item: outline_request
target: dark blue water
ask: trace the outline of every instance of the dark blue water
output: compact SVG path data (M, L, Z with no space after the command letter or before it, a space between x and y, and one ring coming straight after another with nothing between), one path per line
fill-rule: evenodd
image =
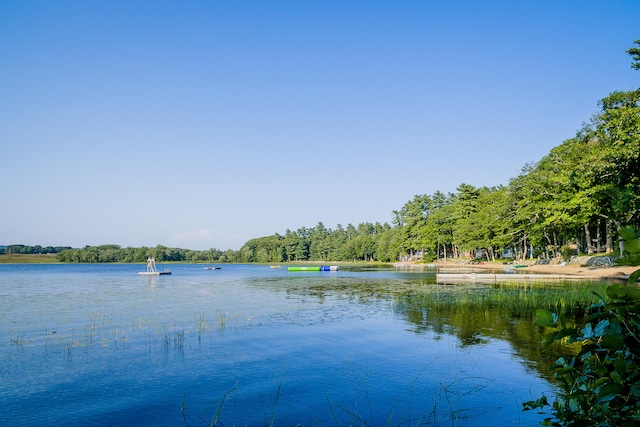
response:
M490 338L475 346L463 345L456 336L434 331L416 332L416 327L395 307L394 296L436 286L431 273L411 273L388 270L292 273L263 266L223 265L221 270L205 270L202 265L171 265L172 275L151 277L136 275L145 265L0 265L0 425L40 426L45 425L86 426L118 425L159 426L370 425L536 425L542 416L520 410L522 402L536 398L551 388L506 341Z

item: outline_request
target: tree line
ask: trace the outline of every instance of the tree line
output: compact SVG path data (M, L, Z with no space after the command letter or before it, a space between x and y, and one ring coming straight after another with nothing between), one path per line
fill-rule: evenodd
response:
M59 246L54 247L52 246L48 246L44 247L39 245L31 246L20 244L12 244L5 246L0 246L0 254L56 254L64 250L71 249L71 246L65 246L63 247Z
M89 246L81 249L61 250L56 257L62 262L144 262L149 255L160 261L225 262L364 261L389 262L411 257L427 261L468 256L485 259L565 256L569 253L624 252L623 241L618 239L618 230L624 227L638 229L640 206L640 89L626 92L614 92L600 101L600 111L573 137L554 148L538 162L525 165L518 176L512 178L508 184L494 187L477 187L464 183L454 192L416 195L399 209L392 211L392 223L365 223L327 228L320 221L316 226L249 240L238 251L213 249L202 251L163 247L122 248L116 245Z
M598 102L599 109L575 135L554 148L538 162L526 164L518 175L504 185L493 187L477 187L463 182L453 193L417 194L399 209L392 211L392 223L365 223L327 228L320 221L316 226L248 240L239 251L211 249L202 251L163 247L122 248L117 245L106 245L56 251L58 260L68 262L143 262L151 255L158 261L257 262L269 263L301 261L369 261L388 262L410 258L428 261L468 256L484 259L567 256L572 253L618 252L621 256L625 253L624 242L618 238L619 230L628 227L638 230L640 206L640 88L632 91L615 91ZM633 48L626 51L633 56L633 68L640 69L639 48Z
M101 263L118 262L131 263L146 262L148 257L154 257L155 260L161 262L237 262L235 255L235 251L231 250L223 251L214 248L202 251L178 248L173 248L160 245L153 247L123 247L113 244L93 246L88 246L78 249L67 249L57 254L57 260L61 262L78 263Z
M572 137L554 148L538 162L525 165L519 174L506 185L494 187L477 187L462 183L455 193L417 194L400 209L393 211L393 226L366 223L333 230L324 228L322 222L313 228L251 240L242 247L240 257L246 261L271 262L309 260L366 260L389 261L416 256L425 260L440 258L467 256L492 260L505 256L521 258L537 256L550 257L567 256L571 253L618 252L622 255L625 251L623 239L618 239L618 232L626 226L638 230L640 206L640 89L629 91L616 91L599 101L599 111ZM640 49L632 48L627 51L633 58L632 68L640 69Z

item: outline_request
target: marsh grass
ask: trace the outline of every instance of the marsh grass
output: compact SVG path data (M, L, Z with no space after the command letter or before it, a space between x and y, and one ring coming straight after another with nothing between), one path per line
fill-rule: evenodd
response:
M219 425L225 426L220 420L223 409L228 399L231 395L236 393L238 386L238 381L232 388L223 393L219 400L214 402L203 410L197 417L198 419L211 427L215 427ZM186 408L186 394L181 404L181 412L182 418L186 425L190 426L188 419ZM214 413L210 421L206 417L206 413L211 411L214 408Z
M403 392L395 398L391 397L395 402L385 420L375 419L375 405L371 398L365 375L361 383L357 385L352 399L345 400L332 397L329 388L324 391L329 417L322 422L319 418L309 424L323 422L319 425L348 426L367 426L384 425L388 426L465 425L475 418L492 411L488 408L482 412L474 412L474 407L464 407L464 399L481 395L495 380L478 376L472 377L461 377L446 383L439 383L436 389L431 391L433 404L430 408L421 407L415 408L411 404L414 394L422 391L418 389L419 380L429 366L425 366ZM198 420L212 427L222 426L249 425L233 418L240 416L236 410L229 411L226 407L230 399L241 391L238 381L196 416ZM271 427L278 425L276 417L280 412L279 402L282 397L284 380L282 377L275 390L272 398L266 398L264 394L259 397L263 409L262 414L264 421L259 424ZM185 425L190 426L188 410L188 402L186 394L180 408L182 418ZM292 420L283 425L301 426L305 425ZM224 418L231 414L232 419ZM498 410L500 405L493 409Z
M204 314L200 314L199 318L197 319L195 329L197 333L205 332L206 331L211 330L211 323L207 321L206 317Z
M180 354L184 354L185 346L185 332L182 328L182 330L179 330L174 333L174 346L176 349Z
M24 338L25 335L24 332L20 332L15 336L10 338L10 344L11 346L15 346L16 348L25 344L26 342Z
M227 324L227 318L225 314L223 313L222 313L218 315L216 319L216 324L219 330L224 330Z
M608 285L603 283L584 282L578 283L572 282L556 284L542 283L525 283L517 282L483 286L449 287L436 287L432 289L427 289L418 295L417 301L419 305L429 308L468 306L478 308L488 307L508 309L513 312L518 313L532 312L539 308L543 308L569 314L582 312L587 307L599 301L601 296L606 295L605 290Z
M165 352L173 351L184 354L189 345L189 340L194 339L201 345L205 339L213 340L230 328L239 327L239 317L223 313L216 312L210 315L199 314L193 323L185 322L177 322L170 324L151 319L136 318L127 323L121 324L113 324L104 313L90 313L85 326L66 330L62 327L57 327L52 331L46 330L41 336L47 346L56 345L61 345L68 359L77 349L82 348L86 353L94 346L101 348L112 348L116 350L124 350L142 345L151 353L158 348ZM9 344L15 349L35 342L37 345L38 340L27 338L24 331L18 331L9 338Z
M376 418L375 412L379 410L370 393L373 389L373 373L366 370L356 368L349 362L349 370L345 370L344 374L350 386L348 397L337 398L331 396L329 390L325 390L325 394L331 425L340 426L365 426L384 425L388 426L465 425L473 419L500 408L487 409L483 412L477 412L472 405L465 408L465 399L477 399L495 380L479 376L466 376L462 371L454 370L458 377L450 381L431 384L425 389L425 384L420 382L426 372L437 367L431 366L438 363L438 358L435 358L418 372L404 390L401 390L397 396L389 396L386 402L394 402L385 419ZM431 399L431 406L424 404L425 395ZM413 401L423 402L418 404Z
M399 409L402 402L411 401L417 385L418 381L424 372L428 369L429 365L427 365L415 376L413 380L404 392L396 399L396 403L393 408L387 420L387 425L391 425L394 421L394 417ZM404 425L406 424L411 425L412 421L411 413L410 411L411 405L409 404L407 409L404 413L400 414L397 425ZM421 425L425 418L423 416L416 419L417 423L416 425Z

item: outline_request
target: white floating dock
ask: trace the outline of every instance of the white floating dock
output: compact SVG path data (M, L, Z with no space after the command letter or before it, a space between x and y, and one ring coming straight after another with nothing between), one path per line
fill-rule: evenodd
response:
M147 270L143 272L138 272L139 275L170 275L171 273L167 268L163 271L158 271L156 267L155 260L152 256L147 259Z
M171 271L167 270L163 271L159 271L145 272L138 272L139 275L171 275Z

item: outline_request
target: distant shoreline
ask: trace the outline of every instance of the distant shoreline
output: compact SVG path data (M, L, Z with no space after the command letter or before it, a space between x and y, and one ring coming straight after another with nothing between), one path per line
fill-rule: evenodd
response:
M533 264L518 270L524 272L547 274L560 274L580 276L585 278L606 279L625 279L636 270L640 269L640 266L620 266L604 267L572 265L556 265ZM505 270L509 265L494 263L479 263L475 264L450 262L440 262L429 264L410 262L398 262L390 264L397 268L422 269L433 267L440 267L466 269L491 270ZM57 260L56 254L0 254L0 264L65 264ZM322 264L324 261L300 261L292 262L271 263L280 265L295 264ZM324 263L344 265L352 264L347 262L333 262L325 261ZM371 264L364 262L357 262L353 264ZM197 262L202 265L210 262ZM372 264L389 264L390 263L377 263ZM163 262L169 264L173 262Z

